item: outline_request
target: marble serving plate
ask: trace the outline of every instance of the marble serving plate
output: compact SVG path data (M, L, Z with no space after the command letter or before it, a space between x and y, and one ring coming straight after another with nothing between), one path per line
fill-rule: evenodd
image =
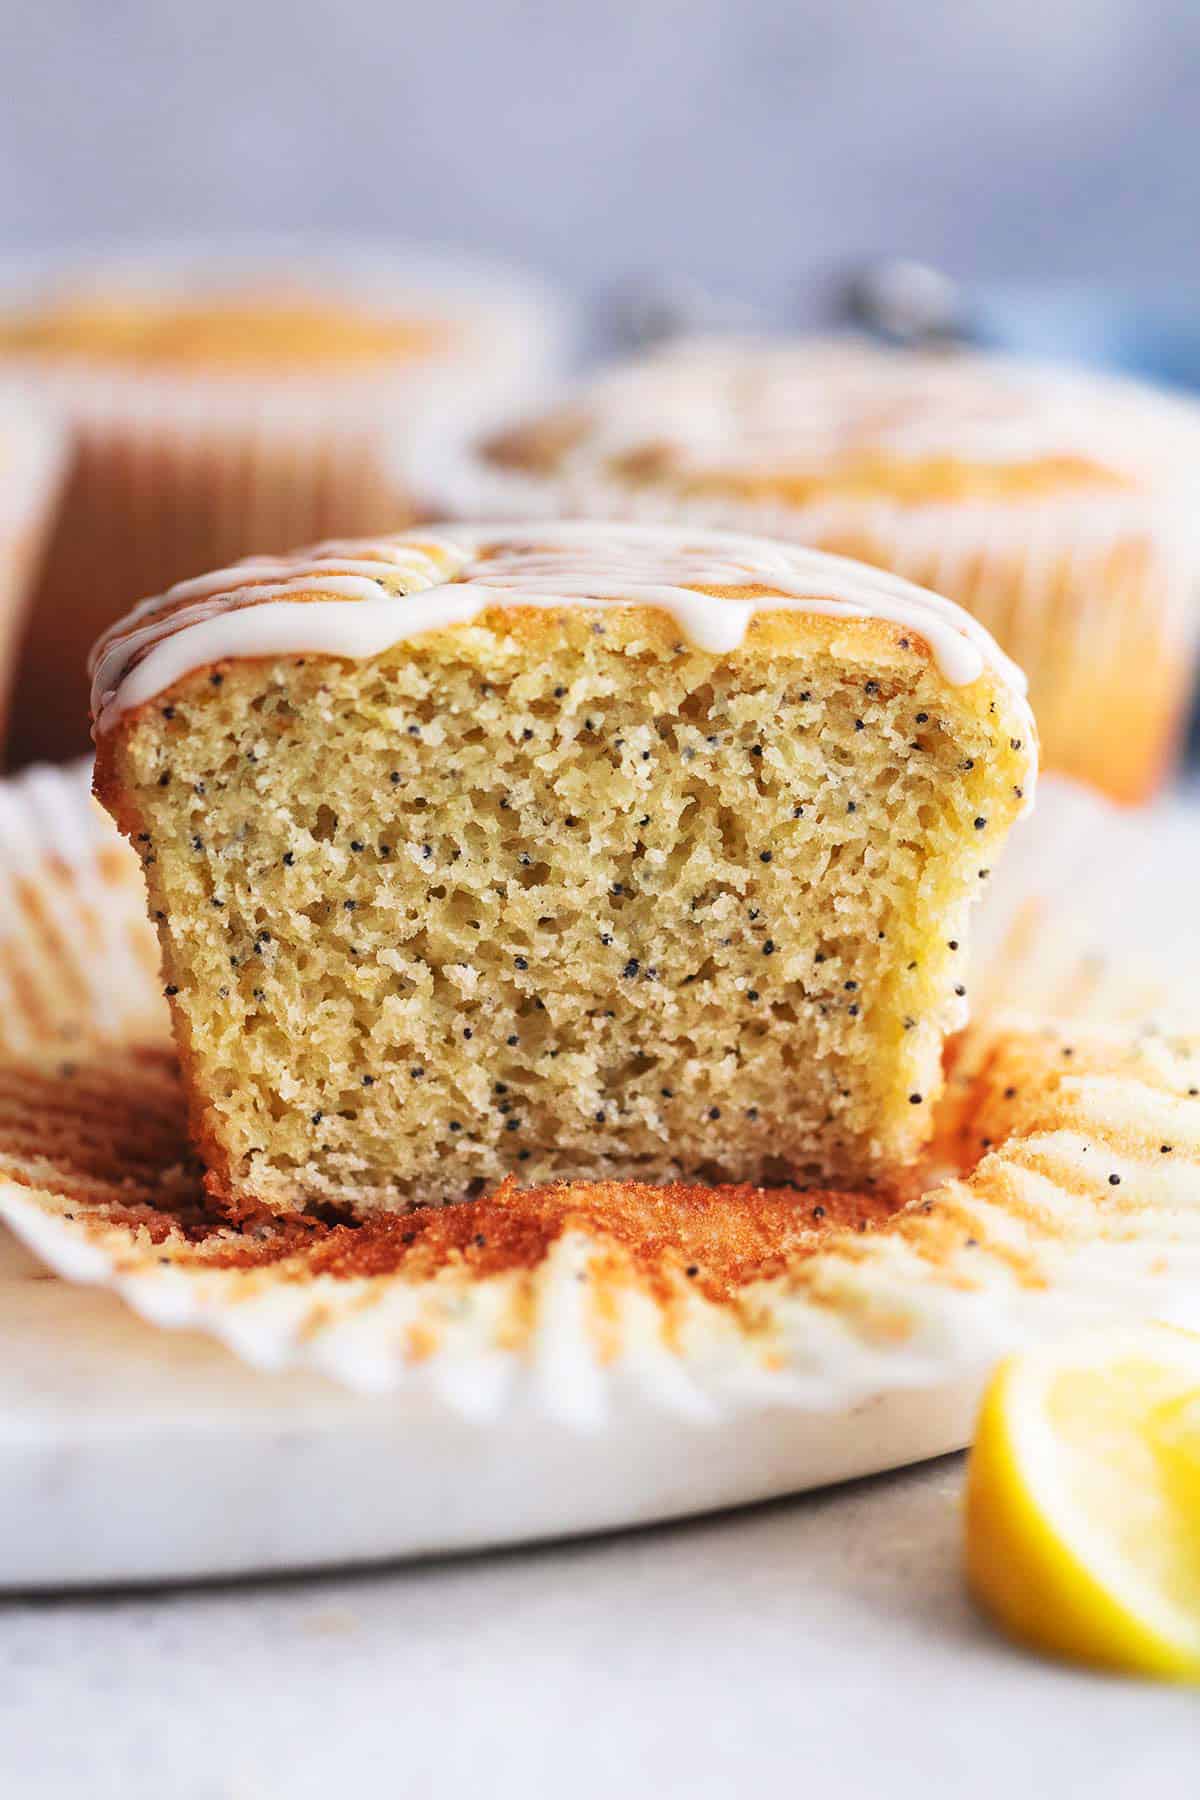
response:
M272 1375L249 1369L219 1344L194 1332L161 1332L132 1314L115 1295L54 1278L6 1233L0 1240L0 1304L6 1324L0 1379L0 1585L6 1590L222 1578L472 1550L647 1524L766 1499L920 1461L963 1445L969 1434L983 1372L938 1388L897 1391L838 1410L813 1412L768 1403L719 1421L668 1415L635 1393L596 1430L552 1418L535 1401L514 1403L503 1424L471 1422L423 1391L364 1397L311 1374Z

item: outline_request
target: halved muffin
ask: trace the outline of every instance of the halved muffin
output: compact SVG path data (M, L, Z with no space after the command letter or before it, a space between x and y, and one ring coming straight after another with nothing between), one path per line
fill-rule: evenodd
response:
M1046 767L1077 777L1128 803L1148 797L1170 772L1194 682L1200 631L1200 407L1136 384L1014 359L961 352L905 353L856 341L696 339L603 372L552 410L478 442L467 458L451 456L424 483L438 513L471 517L591 516L692 521L756 532L853 556L949 595L979 619L1027 672Z
M238 1208L345 1203L359 1210L459 1199L506 1176L753 1181L870 1180L913 1161L928 1137L945 1033L965 1018L966 917L1008 829L1030 798L1036 751L1020 674L960 608L863 566L758 540L670 527L563 525L458 527L253 561L180 586L134 613L96 647L97 791L142 853L196 1133L213 1191Z

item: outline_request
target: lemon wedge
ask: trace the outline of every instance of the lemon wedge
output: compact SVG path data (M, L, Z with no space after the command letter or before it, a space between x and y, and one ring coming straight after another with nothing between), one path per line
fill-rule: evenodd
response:
M1010 1635L1042 1652L1107 1668L1200 1682L1200 1335L1160 1324L1089 1335L1011 1358L994 1375L984 1398L967 1475L966 1546L968 1580L978 1602Z

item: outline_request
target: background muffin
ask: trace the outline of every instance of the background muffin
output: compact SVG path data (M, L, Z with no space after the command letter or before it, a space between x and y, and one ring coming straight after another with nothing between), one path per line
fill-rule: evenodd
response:
M602 374L555 409L480 442L467 460L446 462L438 474L434 505L467 514L515 517L547 512L652 518L690 518L805 542L885 567L957 600L983 622L1028 675L1046 766L1089 781L1124 802L1145 799L1169 772L1192 686L1200 617L1200 409L1132 384L979 354L896 352L852 341L788 342L693 339Z
M532 281L466 261L389 251L268 243L232 250L194 249L14 267L0 274L0 365L52 399L74 429L73 462L33 607L13 724L11 761L63 756L87 745L86 653L99 631L136 600L187 576L255 551L281 550L303 539L386 529L411 516L411 498L384 481L379 451L383 421L402 432L421 424L450 440L530 397L560 361L565 323L557 304Z

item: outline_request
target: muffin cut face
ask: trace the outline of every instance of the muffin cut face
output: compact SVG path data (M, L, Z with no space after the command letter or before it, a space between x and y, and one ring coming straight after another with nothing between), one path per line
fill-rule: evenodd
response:
M215 1192L238 1208L344 1203L359 1210L462 1199L514 1173L533 1184L558 1177L786 1181L878 1179L913 1161L927 1138L945 1032L965 1015L966 911L1032 781L1031 723L1010 669L953 609L865 569L748 540L659 529L535 527L525 534L449 527L445 536L343 547L185 587L113 638L98 660L99 791L143 854L198 1142ZM418 632L371 654L332 656L326 629L404 632Z

